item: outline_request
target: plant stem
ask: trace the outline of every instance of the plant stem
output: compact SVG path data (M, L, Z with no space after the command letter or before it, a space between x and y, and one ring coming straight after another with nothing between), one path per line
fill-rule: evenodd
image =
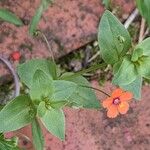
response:
M143 37L145 30L145 19L143 18L142 17L140 30L139 38L138 42L140 43L143 39Z
M145 39L145 38L149 33L149 28L147 28L143 36L143 39Z
M105 92L104 91L94 87L84 85L80 85L81 87L90 88L100 92L104 94L109 97L111 96Z
M47 38L43 32L39 31L38 31L42 36L46 43L48 48L48 50L52 58L52 61L55 62L54 55L51 47L47 39Z
M14 97L15 97L19 96L20 92L20 88L19 79L14 69L9 61L5 58L0 55L0 60L7 66L11 73L14 79L15 87Z
M77 77L84 74L84 73L88 73L92 71L95 71L101 68L106 66L106 63L102 63L102 64L97 65L89 67L89 68L79 71L71 75L66 76L64 77L60 77L60 79L68 79L72 78Z
M135 9L128 18L124 24L125 28L127 29L134 20L138 14L139 14L138 9Z

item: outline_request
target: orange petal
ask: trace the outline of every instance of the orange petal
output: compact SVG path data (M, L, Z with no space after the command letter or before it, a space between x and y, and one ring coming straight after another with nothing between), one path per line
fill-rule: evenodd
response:
M104 108L108 108L112 103L113 99L111 97L107 98L106 100L104 100L102 104Z
M118 111L122 114L126 114L129 109L129 104L126 102L122 102L118 107Z
M108 108L107 115L109 118L113 118L117 117L117 116L119 113L117 107L118 106L112 105Z
M120 97L123 92L123 90L119 88L115 89L112 93L112 96L113 98Z
M133 98L133 94L130 92L123 92L125 93L121 93L123 94L119 97L121 101L127 101Z

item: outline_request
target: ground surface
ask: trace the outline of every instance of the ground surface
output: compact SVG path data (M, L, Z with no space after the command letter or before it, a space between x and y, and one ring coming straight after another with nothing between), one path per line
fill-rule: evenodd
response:
M131 103L130 109L126 115L122 115L115 119L111 119L107 118L105 109L97 110L79 110L65 109L66 121L66 141L62 142L44 130L44 133L46 141L46 147L45 145L46 150L149 150L150 144L150 102L149 104L150 97L150 86L144 86L142 92L142 101L136 101L135 103L134 99ZM114 88L108 81L103 88L109 93L111 93ZM101 93L97 93L99 100L101 101L106 98ZM97 81L92 81L92 87L102 88L98 85ZM22 133L26 134L27 132L31 134L29 127L28 129L21 129ZM32 150L32 146L30 142L24 147Z
M107 119L105 110L79 110L65 109L66 121L66 138L65 142L61 142L46 131L44 133L46 141L45 149L48 150L148 150L150 146L150 102L149 104L150 96L150 86L144 86L142 93L142 101L137 102L133 101L130 109L128 113L115 119ZM60 57L96 39L97 32L97 28L101 15L104 10L101 0L57 0L53 7L48 9L44 14L40 22L39 27L46 36L52 47L55 57ZM14 12L24 21L25 25L18 28L13 25L7 24L9 23L0 22L0 54L9 57L12 52L18 50L21 52L24 61L33 58L46 57L50 56L47 50L47 47L44 40L40 37L34 39L28 35L29 22L34 13L35 9L39 5L39 0L26 1L22 0L17 1L3 0L0 3L0 7L8 8ZM114 0L112 5L115 11L122 21L126 19L135 6L133 0ZM25 142L20 144L27 150L33 150L32 144L28 141L27 143L20 133L29 134L31 134L29 128L23 128L19 134L17 133L21 138L20 142L24 141ZM107 81L102 88L110 93L115 88ZM2 65L0 65L0 75L8 72L4 70ZM96 93L100 101L105 98L101 93ZM98 84L97 81L92 81L93 86L97 88ZM14 64L13 65L17 65L18 62Z
M56 57L61 56L84 45L89 42L95 40L97 36L97 29L100 18L104 9L103 5L101 0L55 0L55 4L51 7L44 13L39 25L39 29L45 34L52 47L54 53ZM7 8L16 13L24 22L24 26L20 27L19 28L15 26L8 23L0 22L0 52L7 56L13 51L20 50L26 59L30 59L34 57L47 57L51 55L47 52L47 47L44 40L40 37L38 38L34 38L30 37L28 32L30 21L35 12L35 9L38 7L40 0L31 0L33 1L25 0L27 1L21 0L13 0L13 4L11 0L2 0L0 3L0 7ZM113 0L113 7L116 7L118 14L125 19L126 19L134 7L133 0Z

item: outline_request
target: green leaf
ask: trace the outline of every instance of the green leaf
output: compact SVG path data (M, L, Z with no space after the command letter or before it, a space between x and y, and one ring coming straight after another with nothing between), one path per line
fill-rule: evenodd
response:
M44 10L43 6L41 4L38 9L37 7L37 9L34 16L33 17L31 21L30 28L29 29L29 33L33 36L37 29L37 26L41 18L42 14Z
M51 101L48 106L45 102L46 101L41 101L43 102L39 102L41 103L39 104L37 109L37 113L39 117L43 117L46 113L47 109L51 108L55 109L59 109L63 107L69 103L65 101L56 102L52 101Z
M141 53L145 56L150 56L150 38L148 38L144 40L138 44L135 48L134 52L136 53L138 49L142 49L143 53Z
M50 69L50 73L53 79L56 80L58 75L58 69L56 64L54 64L56 63L52 61L48 59L48 61L47 59Z
M146 78L149 79L150 79L150 56L146 56L142 58L139 62L140 63L138 67L137 65L137 68L140 75L141 73L141 76Z
M42 0L41 3L46 11L46 9L47 9L49 5L50 5L55 1L53 0Z
M117 62L113 65L113 74L116 74L118 71L121 65L123 60L121 60Z
M35 115L34 109L32 107L30 103L31 101L29 97L30 96L21 95L23 96L19 96L13 100L8 103L0 112L0 132L4 132L13 131L21 128L25 126L31 122L32 122L33 119Z
M4 105L1 105L0 103L0 111L3 109Z
M141 98L141 94L142 82L142 77L138 76L133 82L127 85L121 85L119 86L125 90L130 91L134 94L134 98L138 100L142 99Z
M43 123L48 130L50 132L54 135L62 140L66 139L65 138L65 118L64 114L62 110L51 109L46 112L46 113L41 119Z
M33 36L37 29L37 26L42 16L43 11L45 11L48 7L48 5L52 3L52 0L42 0L40 5L37 9L34 16L33 17L31 21L30 28L29 29L29 33Z
M77 90L77 85L74 83L69 81L61 80L55 80L53 81L54 91L51 97L50 98L51 102L58 102L65 101L69 101L70 96Z
M114 76L113 81L114 84L119 85L127 85L131 83L137 78L138 74L135 66L133 62L131 61L129 56L128 56L124 57L124 58L120 67L118 71Z
M54 76L53 76L55 71L56 71L56 68L55 68L53 63L51 61L42 59L34 59L32 60L31 60L18 66L17 71L21 80L24 84L30 88L31 88L32 83L34 74L35 74L36 70L41 70L51 78L53 77L54 78Z
M18 145L17 147L18 143L18 138L17 137L13 137L9 139L5 138L4 135L5 134L0 133L0 150L19 150Z
M18 26L22 26L23 24L21 20L13 13L8 10L1 8L0 11L0 19L1 19L8 22Z
M150 16L149 18L150 14L150 1L148 0L136 0L137 6L142 16L145 18L149 25L150 27Z
M110 11L106 10L101 19L99 27L98 36L99 45L101 52L102 57L105 61L106 63L110 64L114 64L119 61L120 58L125 55L131 46L131 40L130 36L128 32L125 28L120 22Z
M110 0L103 0L103 3L107 9L110 7Z
M32 100L42 100L40 99L50 96L48 95L52 95L53 91L53 82L52 78L41 70L38 69L38 71L37 69L33 77L32 85L30 91L30 95Z
M19 150L18 146L16 145L17 143L17 138L14 137L10 139L0 139L0 150Z
M44 101L41 101L38 106L37 111L37 113L39 117L43 117L46 113L47 108L46 110L46 105Z
M70 102L67 101L61 101L57 102L56 100L56 102L52 101L50 104L51 107L55 109L59 109L65 106Z
M33 136L32 140L33 138L33 143L36 150L43 150L44 148L44 139L41 128L37 120L38 119L34 119L32 123L32 138Z
M139 58L142 57L143 53L143 49L139 48L138 48L134 50L132 54L131 60L134 62L138 61Z
M100 104L94 92L91 88L87 88L90 87L91 87L90 84L84 77L80 76L75 77L73 76L72 75L72 72L71 74L69 73L66 73L62 75L64 76L62 77L69 76L69 74L70 74L70 76L69 78L66 78L66 80L71 81L77 84L77 90L71 95L69 99L71 103L72 103L76 106L86 108L93 108L95 109L100 108ZM83 86L87 86L88 87L83 87ZM71 78L71 76L73 77Z

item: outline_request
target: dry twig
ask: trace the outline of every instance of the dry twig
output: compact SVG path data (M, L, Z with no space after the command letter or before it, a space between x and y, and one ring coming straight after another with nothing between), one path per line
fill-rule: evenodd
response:
M149 33L149 28L147 28L143 36L143 39L145 39L145 38Z
M138 13L138 9L135 9L128 18L125 22L124 25L126 29L128 28L137 16L139 12Z
M139 37L138 43L139 41L139 43L143 40L144 36L145 28L145 19L143 18L142 17L140 30Z
M1 60L3 64L4 63L6 65L13 77L15 85L15 88L14 97L17 97L20 93L20 88L19 79L16 73L16 72L9 61L10 60L8 60L2 56L0 54L0 62Z

